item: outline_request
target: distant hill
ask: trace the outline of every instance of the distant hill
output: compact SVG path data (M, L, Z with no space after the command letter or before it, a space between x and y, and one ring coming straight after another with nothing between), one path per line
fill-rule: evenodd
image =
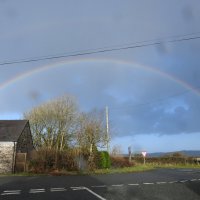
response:
M183 151L168 152L158 152L146 154L149 156L147 157L160 157L166 155L175 153L179 153L183 154L187 156L194 157L200 157L200 150L181 150Z
M166 152L162 152L148 153L147 151L147 157L159 157L175 153L180 153L187 156L192 157L200 157L200 150L182 150L182 151ZM124 157L128 157L130 155L126 154L119 154L114 156ZM134 153L133 151L132 156L137 155L141 155L141 152L138 152Z

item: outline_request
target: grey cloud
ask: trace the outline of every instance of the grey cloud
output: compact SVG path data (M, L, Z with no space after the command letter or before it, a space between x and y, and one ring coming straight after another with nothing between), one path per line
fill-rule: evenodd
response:
M171 80L154 73L145 71L142 69L132 68L110 63L84 63L68 67L60 67L42 72L29 77L14 84L0 94L1 99L1 103L0 107L1 111L24 112L32 106L39 103L43 102L48 98L52 98L67 93L75 95L80 103L81 108L88 110L97 107L101 109L108 105L110 109L110 116L111 120L119 135L151 133L167 134L188 133L198 131L200 127L197 120L199 117L199 109L198 99L199 97L190 92L170 98L169 97L187 90L184 87ZM166 112L171 108L174 112Z
M188 106L187 108L181 103L174 108L173 112L166 112L168 105L171 104L171 99L167 99L162 102L157 102L157 104L148 104L143 106L129 107L124 106L124 110L121 110L121 112L113 112L113 115L117 113L119 117L115 117L116 123L123 123L123 128L119 131L123 132L125 126L125 134L133 134L131 135L140 134L144 134L144 133L148 134L155 133L163 135L165 134L169 134L192 133L199 132L200 128L198 121L200 115L199 111L200 107L199 102L199 96L195 96L194 94L189 93L178 98L180 99L184 99L184 104Z
M190 133L199 131L199 97L190 92L185 94L168 98L176 94L189 90L176 81L146 70L108 62L102 63L97 62L91 63L82 62L78 64L64 67L60 67L39 73L17 82L0 91L0 113L21 113L34 106L65 93L69 93L76 96L80 104L81 109L90 109L94 107L103 108L108 105L110 109L110 118L111 122L121 136L125 135L151 133L167 134ZM63 1L59 3L35 1L34 2L12 3L12 7L17 14L11 25L8 21L1 22L0 39L0 61L44 56L104 47L128 44L146 40L158 39L165 37L190 33L199 31L199 25L200 15L198 9L200 5L198 1L176 1L172 0L164 2L158 1L153 2L139 1L129 1L121 5L121 1L102 1L97 3L79 2L79 6L73 1L67 3ZM169 44L165 42L161 45L95 55L94 57L101 59L122 59L128 61L135 61L168 73L195 88L200 86L199 53L200 47L199 39L188 42ZM0 73L0 79L1 83L21 72L41 66L43 63L29 63L10 66L4 66ZM0 17L4 14L2 5L0 9ZM78 60L82 57L74 57ZM170 108L174 112L169 112ZM9 1L6 6L10 5Z

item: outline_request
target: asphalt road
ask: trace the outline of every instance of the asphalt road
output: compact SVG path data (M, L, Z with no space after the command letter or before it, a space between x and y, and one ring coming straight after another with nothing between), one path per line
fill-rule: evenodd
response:
M161 169L157 170L139 173L118 174L102 175L67 176L62 176L58 177L52 176L19 177L0 177L0 199L5 200L3 199L17 200L30 199L39 200L37 199L60 200L64 199L73 200L99 200L97 199L104 200L144 200L148 199L155 200L159 199L164 200L200 200L200 170L188 169Z

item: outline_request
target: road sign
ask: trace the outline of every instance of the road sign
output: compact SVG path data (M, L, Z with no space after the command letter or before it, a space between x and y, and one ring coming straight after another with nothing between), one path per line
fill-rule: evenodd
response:
M146 163L145 158L147 153L148 152L144 151L142 153L144 161L144 165L145 165L145 161Z
M142 153L143 157L146 157L147 152L145 151L143 152Z

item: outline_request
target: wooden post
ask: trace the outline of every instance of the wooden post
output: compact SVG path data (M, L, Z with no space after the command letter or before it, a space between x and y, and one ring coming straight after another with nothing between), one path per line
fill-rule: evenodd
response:
M14 142L13 152L13 156L12 167L12 173L15 173L16 157L16 142Z
M24 156L24 172L26 172L26 167L27 157L27 153L25 153Z
M143 162L144 166L146 161L145 159L145 156L143 156L144 160L144 164Z

